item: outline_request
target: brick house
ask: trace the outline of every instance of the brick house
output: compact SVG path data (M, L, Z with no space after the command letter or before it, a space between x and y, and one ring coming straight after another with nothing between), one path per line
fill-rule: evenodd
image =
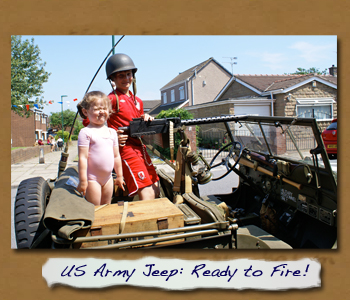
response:
M28 118L20 116L13 111L11 111L11 147L27 147L34 146L35 142L39 139L41 139L45 142L47 139L48 120L48 116L40 110L35 109L31 109L31 114Z
M157 107L161 104L161 100L143 100L144 107L144 111L145 113L149 113L149 111Z
M161 105L147 112L155 117L160 111L175 108L188 107L201 104L203 103L212 102L215 97L222 89L232 76L228 71L213 58L212 57L207 60L196 65L183 72L182 72L160 89L161 95Z
M186 108L196 117L205 117L226 114L234 114L238 115L245 114L294 117L315 117L321 129L325 128L333 118L337 118L337 84L336 67L330 68L330 75L318 75L314 74L300 75L234 75L213 100L207 103Z

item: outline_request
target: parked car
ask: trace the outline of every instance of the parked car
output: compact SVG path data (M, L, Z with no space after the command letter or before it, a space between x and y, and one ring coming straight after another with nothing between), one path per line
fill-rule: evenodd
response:
M337 119L334 119L330 125L322 132L322 136L325 147L327 154L331 157L336 157L337 155Z
M139 119L131 121L125 132L132 136L159 134L171 140L173 132L181 137L175 164L165 160L174 169L175 175L171 176L157 169L161 187L161 198L147 201L137 201L115 191L110 205L96 207L81 196L76 189L78 182L78 167L65 168L67 153L62 153L57 179L53 180L36 177L22 181L18 188L14 210L15 230L18 248L56 248L127 249L144 247L153 248L250 249L337 248L337 182L329 161L316 120L312 118L298 118L233 115L187 120L176 118L161 119L148 122ZM226 128L227 144L223 145L209 161L201 154L191 150L185 131L186 126L210 124L215 123ZM201 195L198 185L220 180L231 172L236 173L240 177L238 186L232 186L232 193ZM201 160L203 166L196 169ZM213 174L212 169L218 170Z

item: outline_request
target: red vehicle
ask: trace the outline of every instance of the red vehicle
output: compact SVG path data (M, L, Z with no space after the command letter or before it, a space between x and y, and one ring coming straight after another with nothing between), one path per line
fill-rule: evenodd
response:
M334 119L330 125L322 132L322 136L326 151L329 156L336 156L337 154L337 119Z

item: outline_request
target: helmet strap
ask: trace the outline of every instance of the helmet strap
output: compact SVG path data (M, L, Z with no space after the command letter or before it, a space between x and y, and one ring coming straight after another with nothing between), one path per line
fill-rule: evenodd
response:
M133 78L134 76L132 84L133 88L134 102L136 106L136 94L137 90L136 85L136 79L134 74Z
M110 79L109 78L109 82L111 86L113 91L116 98L117 109L116 113L119 113L120 109L119 108L119 99L117 94L114 88Z

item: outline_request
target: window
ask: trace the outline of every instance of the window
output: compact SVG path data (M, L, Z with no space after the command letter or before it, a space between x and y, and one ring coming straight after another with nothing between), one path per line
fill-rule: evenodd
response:
M175 90L173 90L175 89L171 90L171 102L174 102L175 100Z
M46 124L46 117L42 117L42 124Z
M295 99L297 100L296 111L297 117L308 118L315 118L318 120L332 120L333 118L333 103L335 103L334 99L328 98L321 98L315 99L312 98L308 99Z
M179 86L180 100L181 100L185 98L184 92L184 88L182 85L180 88Z
M167 95L165 91L163 94L163 104L166 104L167 102Z
M35 119L36 121L40 121L40 114L36 113L35 114Z

